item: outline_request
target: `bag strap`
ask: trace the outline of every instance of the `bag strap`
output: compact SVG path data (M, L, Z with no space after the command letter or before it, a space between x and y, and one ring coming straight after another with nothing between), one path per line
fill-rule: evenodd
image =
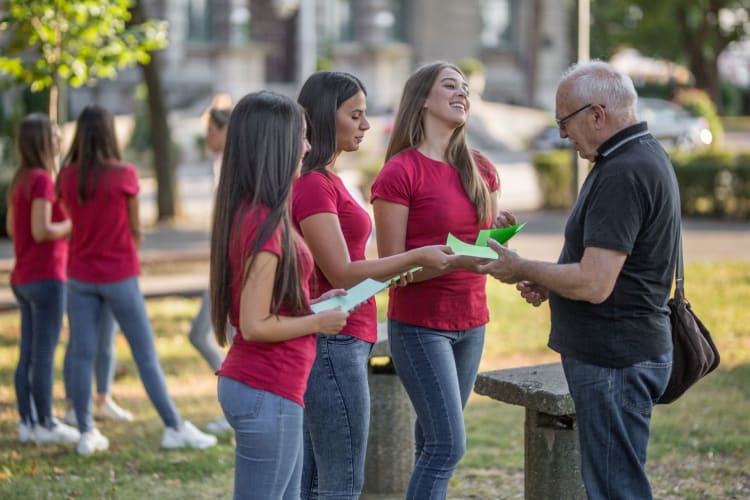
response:
M677 250L677 259L675 271L675 295L680 294L678 295L684 296L684 272L683 249L683 245L681 231L681 222L678 227Z

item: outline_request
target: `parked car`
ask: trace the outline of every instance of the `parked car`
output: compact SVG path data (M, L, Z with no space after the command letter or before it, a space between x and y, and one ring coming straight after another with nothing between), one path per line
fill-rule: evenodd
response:
M705 118L692 116L688 111L673 102L656 98L640 98L638 102L638 119L647 122L649 130L653 136L657 139L668 149L694 149L704 147L712 143L713 137Z
M711 144L713 140L712 134L705 118L692 116L688 111L673 102L656 98L639 98L637 111L639 120L647 122L649 130L654 137L661 142L666 149L674 149L689 150L704 147ZM532 139L531 149L535 151L545 151L569 148L571 143L566 139L561 138L557 127L551 126L545 128Z
M556 126L547 126L532 139L531 148L534 151L548 151L558 149L564 149L572 147L570 141L566 138L561 138L559 128Z

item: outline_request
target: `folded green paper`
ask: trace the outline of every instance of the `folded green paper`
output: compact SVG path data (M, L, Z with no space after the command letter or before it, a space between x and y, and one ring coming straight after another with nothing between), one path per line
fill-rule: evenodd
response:
M502 245L509 240L524 227L526 223L524 223L502 228L480 230L479 234L475 243L478 246L487 246L487 241L490 237Z
M488 246L479 246L463 242L450 233L448 235L446 244L453 250L454 254L488 259L497 259L497 253Z

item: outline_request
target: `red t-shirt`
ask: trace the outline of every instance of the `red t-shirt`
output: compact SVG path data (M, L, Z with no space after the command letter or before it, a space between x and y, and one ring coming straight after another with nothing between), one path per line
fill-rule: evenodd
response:
M128 200L139 193L139 187L136 168L130 164L113 162L101 170L91 199L81 202L78 196L78 164L68 165L61 170L58 181L60 197L64 203L72 220L72 227L68 273L70 278L91 283L111 283L141 274L136 246L130 229L128 213Z
M229 255L232 277L232 305L230 311L230 323L237 329L231 347L217 375L225 376L255 388L273 393L297 403L304 407L303 397L307 386L307 381L316 353L316 338L314 333L286 341L276 343L251 341L245 340L239 327L240 305L243 275L245 262L251 250L255 234L268 215L268 209L264 207L258 207L246 213L239 228L239 238L232 234ZM303 240L295 231L294 237L299 276L305 296L309 303L309 294L308 283L313 270L313 258ZM281 257L281 227L261 246L261 251L269 252L277 256ZM279 316L290 316L288 309L282 305L279 311Z
M332 213L338 217L351 262L365 259L365 249L372 230L372 224L368 214L353 198L339 177L329 172L327 177L322 173L314 171L302 176L294 183L292 216L296 227L300 228L299 223L307 217L320 213ZM372 296L367 302L359 306L349 317L342 333L374 344L377 338L377 314L375 300ZM315 297L333 288L317 265L315 265L315 274L310 285Z
M409 209L405 246L406 250L434 244L445 244L449 232L463 241L473 243L480 229L490 228L491 220L477 224L476 208L466 194L457 171L449 164L428 158L416 149L410 149L399 154L387 162L372 185L371 198L406 205ZM391 288L388 314L389 318L406 323L437 329L454 331L478 327L487 323L489 319L485 291L486 276L459 270L422 282L412 283L402 288ZM475 159L490 191L495 192L499 187L495 168L487 159L477 153Z
M54 182L48 172L41 168L32 168L27 170L19 178L12 194L13 230L13 243L16 260L10 279L11 284L18 285L45 280L56 280L65 281L68 252L68 242L66 238L43 242L34 241L31 231L31 207L34 199L47 199L52 205L52 222L61 222L67 218L62 205L55 195Z

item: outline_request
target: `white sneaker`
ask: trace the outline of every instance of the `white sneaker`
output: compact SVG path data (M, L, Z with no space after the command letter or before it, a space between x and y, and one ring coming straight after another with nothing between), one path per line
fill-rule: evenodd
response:
M221 434L232 430L232 427L224 417L220 417L220 418L214 421L208 423L205 427L206 431L212 434Z
M66 410L63 420L65 423L71 426L76 427L78 426L77 419L75 411L75 409L71 407Z
M80 455L89 455L96 451L103 451L108 449L109 445L109 440L100 433L98 429L95 428L89 431L84 432L81 436L77 446L77 453Z
M28 425L23 422L18 422L18 438L21 443L25 443L31 441L36 441L35 433L34 425Z
M217 444L217 438L213 435L204 433L198 429L188 421L183 421L182 425L178 429L167 427L164 431L161 444L163 448L173 449L190 447L191 448L203 449L211 447Z
M38 424L35 428L35 431L37 442L41 444L56 443L74 443L79 441L81 437L79 431L75 428L53 419L53 426L48 429Z
M97 406L95 412L95 418L122 421L133 421L133 414L117 405L111 397L107 396L102 404Z

